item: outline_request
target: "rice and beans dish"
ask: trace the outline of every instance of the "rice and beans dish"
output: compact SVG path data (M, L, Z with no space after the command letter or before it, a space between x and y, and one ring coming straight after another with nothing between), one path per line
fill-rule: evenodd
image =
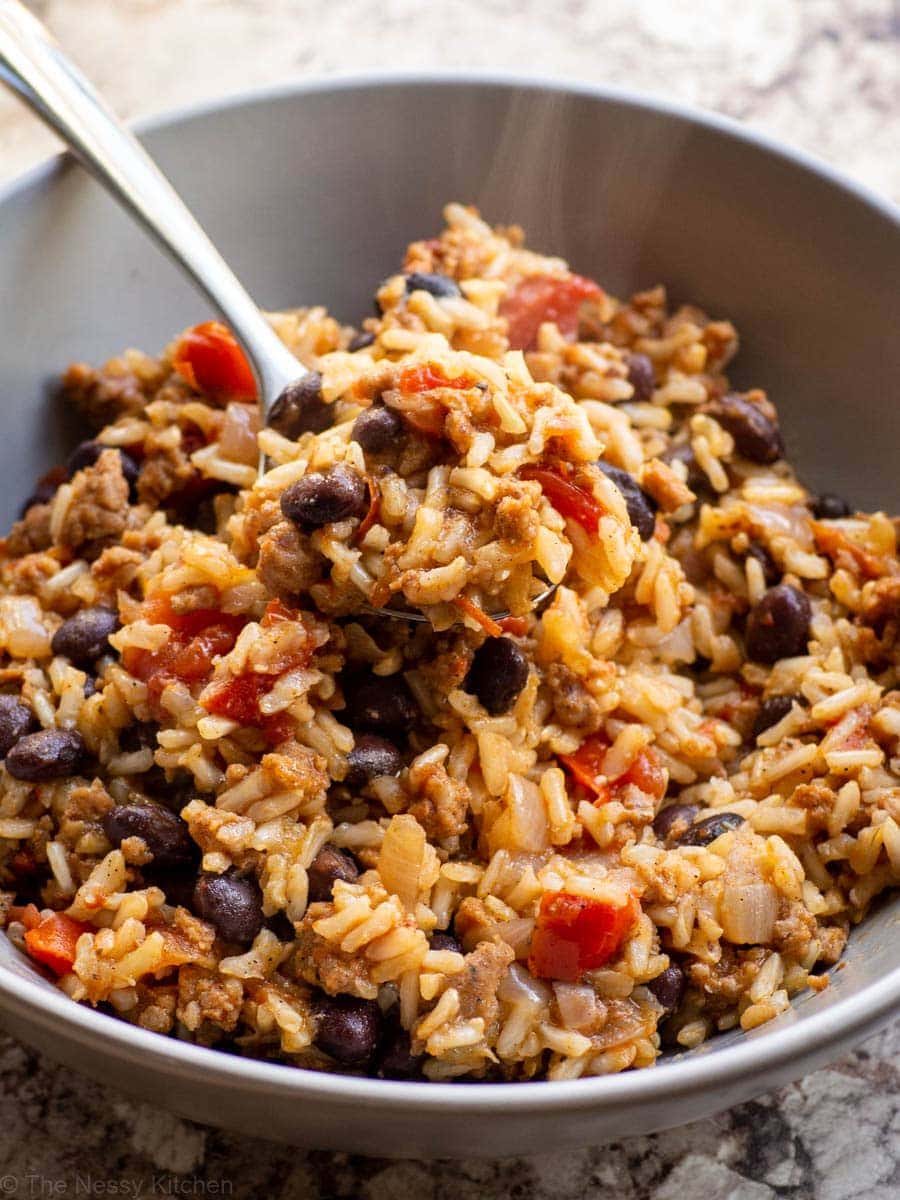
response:
M186 331L157 359L131 350L100 368L71 365L61 390L93 435L38 483L0 554L0 911L8 936L73 999L155 1032L297 1066L409 1079L566 1079L652 1065L664 1049L692 1048L719 1030L756 1027L783 1011L797 992L825 987L853 926L900 877L899 696L900 578L894 520L806 490L787 465L776 410L764 390L733 391L724 372L739 347L736 328L689 305L670 307L662 286L619 301L557 259L525 249L520 229L488 227L474 210L452 204L441 236L409 246L402 269L377 289L377 314L351 330L318 308L271 314L272 325L310 371L281 395L260 430L253 375L230 331L213 321Z

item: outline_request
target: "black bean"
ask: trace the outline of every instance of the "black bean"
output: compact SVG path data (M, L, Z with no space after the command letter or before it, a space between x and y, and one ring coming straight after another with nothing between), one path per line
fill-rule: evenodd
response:
M348 352L354 352L366 348L374 343L376 339L376 335L368 331L361 331L353 336L348 345Z
M284 911L278 911L266 920L265 924L268 929L276 935L281 942L293 942L296 938L296 930L293 923Z
M777 724L790 712L795 700L799 700L799 697L792 695L773 695L763 700L757 713L752 730L751 736L754 741L764 731Z
M158 745L157 737L160 727L154 722L138 722L120 731L119 736L119 750L125 753L132 753L149 748L155 751Z
M817 519L837 519L849 516L852 510L849 504L840 496L830 493L823 493L812 500L812 510Z
M761 464L771 464L784 455L784 447L778 424L772 420L756 405L736 393L730 393L723 396L713 404L711 411L718 423L732 435L738 453L750 461Z
M686 470L686 482L688 487L699 497L713 493L709 478L697 461L692 447L689 442L683 442L669 447L660 457L662 461L670 465L676 461L684 463Z
M767 592L749 614L746 630L746 643L748 656L755 661L771 664L780 659L806 654L811 616L811 605L807 595L788 584L781 584Z
M19 741L36 728L37 722L30 708L16 696L5 694L0 696L0 759L4 758Z
M281 509L285 517L303 531L308 531L328 524L363 515L368 508L368 490L365 482L359 474L344 465L339 464L325 471L308 474L287 488L281 495Z
M466 691L474 694L491 715L499 715L509 710L524 688L528 678L528 664L524 652L508 637L492 637L483 642L475 654L464 685Z
M383 1019L380 1008L375 1001L365 1000L343 994L336 996L323 996L315 1002L314 1009L317 1019L315 1045L342 1065L359 1067L367 1065L374 1059L380 1039Z
M656 385L654 367L651 360L647 355L640 353L630 353L627 359L627 379L634 389L633 400L638 401L650 401Z
M86 677L83 689L84 697L87 699L94 695L99 689L98 683L95 678L88 674Z
M445 931L434 931L429 938L430 949L437 951L449 951L460 954L464 954L464 950L460 942L452 933Z
M193 774L187 770L178 768L168 773L163 769L155 765L148 772L144 772L140 778L141 788L168 809L178 815L197 795L198 789Z
M600 469L616 486L623 496L630 521L637 530L642 541L647 541L655 532L655 514L658 507L657 502L645 492L630 473L600 460L597 464Z
M413 272L406 277L406 290L408 294L418 290L423 290L438 298L456 297L461 295L461 291L455 280L448 276L440 273L431 273Z
M386 739L373 734L363 734L356 738L354 747L348 756L349 769L344 781L350 788L360 788L373 779L383 776L394 776L402 769L403 761L399 751L395 745Z
M735 813L729 812L722 812L713 814L694 823L682 834L677 839L677 843L681 845L698 846L707 846L723 834L738 827L744 823L744 818Z
M664 1009L664 1016L670 1016L679 1008L684 993L686 982L684 971L676 963L671 963L669 967L646 985Z
M165 894L167 903L191 910L193 903L193 895L196 879L194 870L157 869L156 862L148 864L141 869L146 884L159 887Z
M109 607L95 606L81 610L62 624L53 635L51 646L53 654L68 657L76 666L89 665L109 650L109 636L119 628L118 613Z
M398 414L392 410L381 405L375 405L360 414L353 426L352 437L367 454L381 454L395 446L404 431L404 423Z
M268 413L267 424L285 437L291 439L298 439L304 432L321 433L333 423L334 407L324 401L321 390L322 378L318 372L311 371L285 387L276 399Z
M15 778L31 782L44 782L75 773L82 764L85 753L83 740L77 731L51 728L27 734L18 741L8 752L6 758L6 769Z
M351 676L343 682L342 687L346 702L346 715L351 728L390 734L408 729L417 718L419 710L405 681L400 674L388 676Z
M116 846L129 837L139 837L144 841L157 867L176 867L190 865L198 856L198 849L191 838L187 824L178 816L160 805L131 803L117 806L107 812L101 819L103 830L111 843Z
M60 483L47 480L40 480L35 486L34 490L19 509L19 517L23 518L31 507L40 504L47 504L54 498Z
M70 455L66 462L66 469L70 477L79 471L94 465L105 450L114 449L118 451L122 473L128 485L133 497L135 487L137 483L140 469L134 459L120 448L107 446L97 441L90 440L80 443Z
M762 568L764 580L767 586L771 587L778 583L782 577L782 571L766 547L759 542L750 542L747 549L747 556L752 557L759 562Z
M399 1028L389 1037L381 1054L377 1074L386 1079L401 1080L418 1078L421 1074L421 1066L424 1055L412 1055L409 1032Z
M261 892L255 880L232 874L203 874L198 879L194 888L192 906L195 914L213 925L224 941L246 944L251 943L263 926L264 918Z
M658 839L665 842L678 839L688 829L695 819L699 809L696 805L675 803L664 808L656 815L652 825L653 830Z
M308 869L308 898L310 902L326 902L332 898L334 884L338 881L354 882L359 877L359 869L352 855L330 844L326 844L318 853Z
M215 495L210 495L202 498L197 504L189 518L191 527L213 537L217 533L218 523L215 502Z

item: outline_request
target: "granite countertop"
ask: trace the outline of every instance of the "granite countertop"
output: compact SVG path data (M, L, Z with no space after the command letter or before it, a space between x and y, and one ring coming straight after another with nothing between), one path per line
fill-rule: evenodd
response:
M416 0L105 0L33 0L31 4L125 117L130 117L292 77L390 67L496 68L533 71L632 86L719 110L824 157L875 189L900 201L900 8L895 0L690 0L455 0L453 4ZM290 1149L225 1134L151 1109L75 1075L6 1036L0 1038L0 1194L21 1196L134 1195L133 1181L146 1194L286 1198L445 1198L671 1200L699 1196L706 1200L889 1200L900 1192L900 1025L895 1025L837 1064L721 1115L677 1130L576 1153L503 1162L402 1163ZM53 139L10 98L0 95L0 183L54 149Z

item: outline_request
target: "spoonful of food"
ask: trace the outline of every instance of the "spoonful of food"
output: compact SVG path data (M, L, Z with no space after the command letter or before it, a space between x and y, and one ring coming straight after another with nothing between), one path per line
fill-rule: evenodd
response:
M247 356L256 384L264 426L280 396L312 373L285 346L183 201L135 137L117 118L81 72L66 57L44 26L17 0L0 0L0 77L66 143L84 167L156 241L223 318ZM379 615L414 622L428 621L426 614L404 608L365 608ZM532 607L538 609L552 596L556 585L551 585L532 598ZM486 614L492 623L510 616L508 612Z

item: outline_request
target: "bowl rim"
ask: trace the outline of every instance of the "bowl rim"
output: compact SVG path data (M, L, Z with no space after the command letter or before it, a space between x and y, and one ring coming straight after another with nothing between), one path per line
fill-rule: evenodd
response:
M200 1073L227 1086L367 1108L389 1105L397 1112L484 1114L501 1109L510 1112L600 1109L681 1096L773 1072L792 1061L838 1049L885 1024L900 1000L900 965L856 994L839 1000L823 1010L769 1031L763 1026L716 1053L699 1051L645 1070L571 1080L503 1083L406 1082L333 1074L225 1053L147 1031L76 1003L58 991L0 964L0 996L4 1006L47 1028L71 1026L70 1036L138 1061L150 1057L162 1072L193 1077ZM764 132L717 113L706 111L651 93L557 77L490 71L378 71L295 80L254 88L157 113L133 124L140 135L174 131L180 126L228 111L266 106L303 95L440 86L452 91L475 87L547 93L614 104L706 129L764 152L856 200L900 230L900 206L812 154L783 143ZM69 153L62 152L20 174L0 187L0 206L52 180L71 165Z

